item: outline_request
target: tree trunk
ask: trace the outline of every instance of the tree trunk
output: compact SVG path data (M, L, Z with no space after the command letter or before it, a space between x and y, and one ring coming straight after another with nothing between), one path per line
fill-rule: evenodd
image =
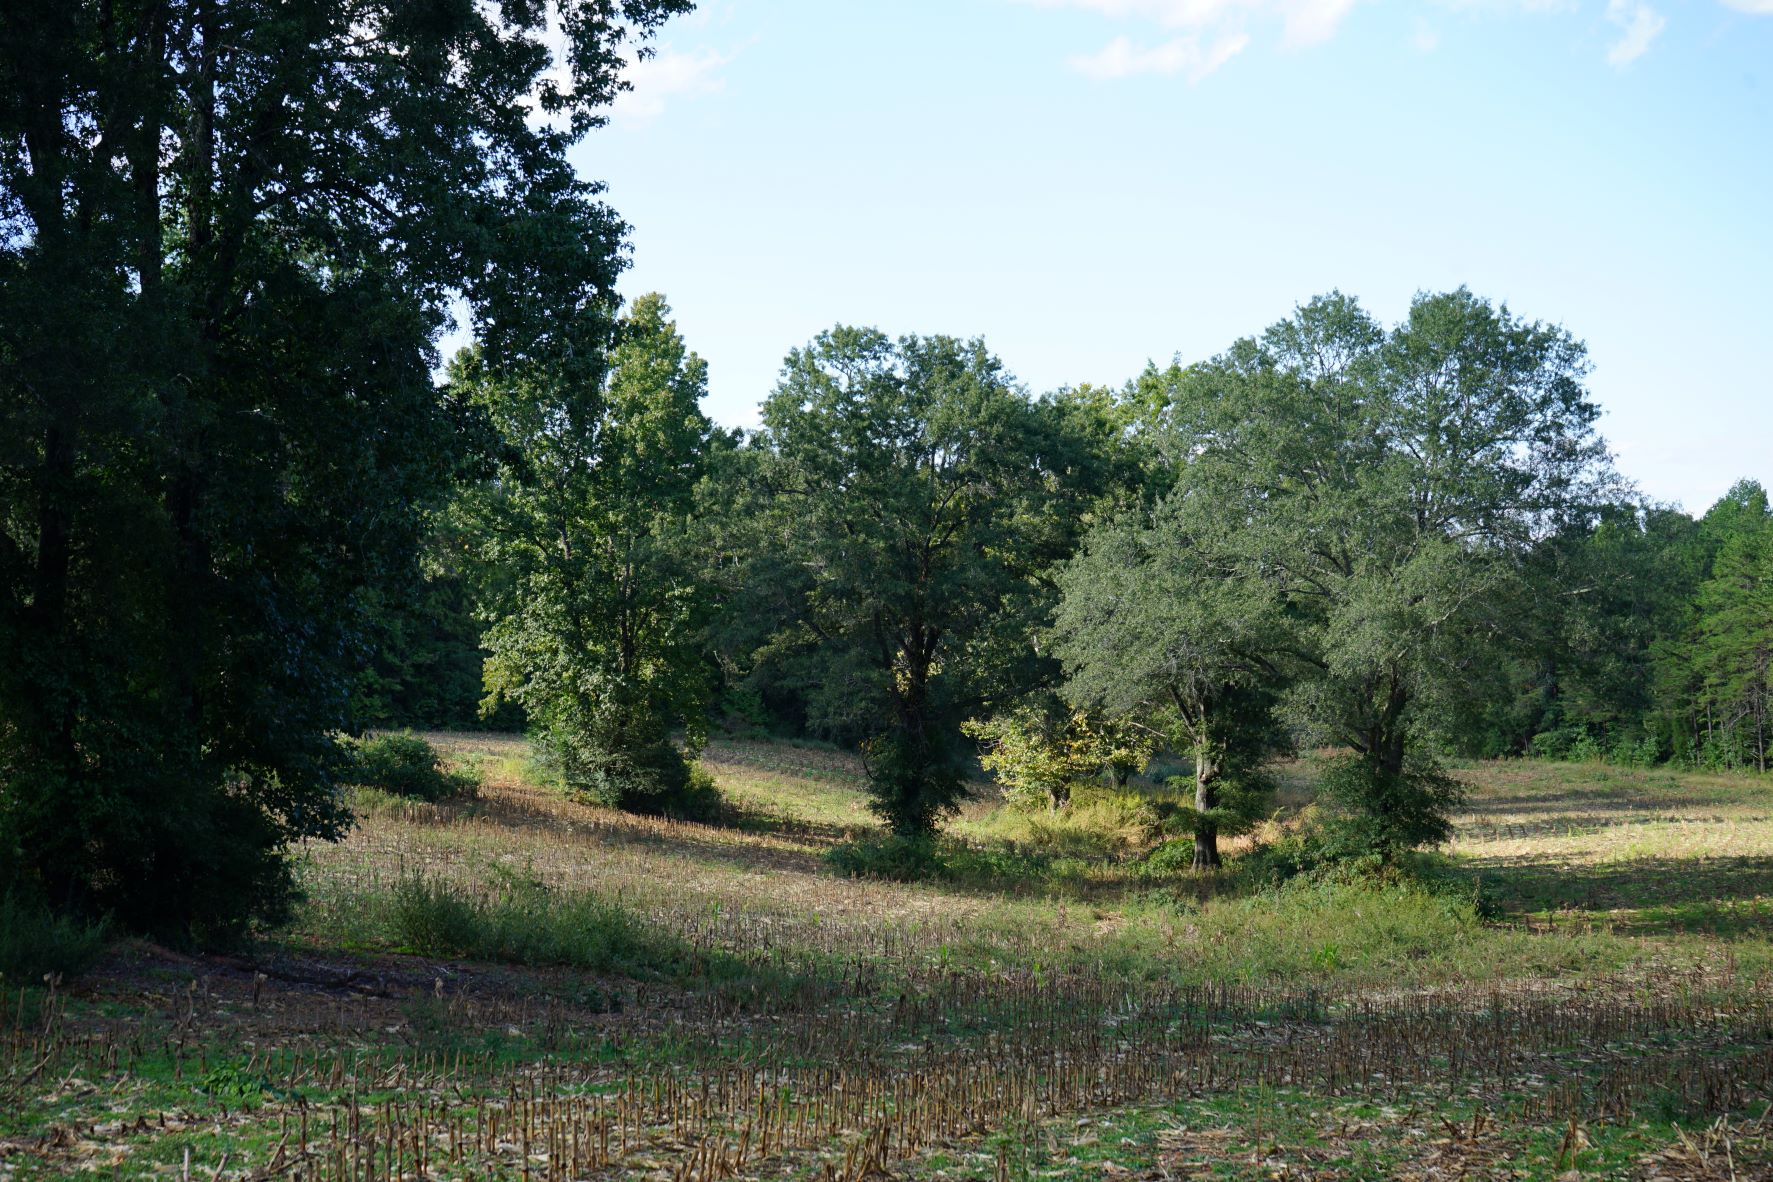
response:
M1218 826L1209 813L1218 806L1217 781L1221 773L1220 758L1203 724L1196 746L1195 758L1196 772L1194 852L1193 867L1196 871L1217 870L1222 864L1218 843Z

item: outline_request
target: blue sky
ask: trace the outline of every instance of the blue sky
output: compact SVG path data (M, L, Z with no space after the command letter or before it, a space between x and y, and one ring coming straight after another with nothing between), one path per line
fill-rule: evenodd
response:
M1413 292L1466 285L1528 317L1560 322L1591 346L1591 387L1622 470L1648 494L1700 512L1739 477L1773 478L1773 0L836 0L707 0L696 14L669 25L610 122L577 149L576 161L632 227L633 263L624 292L664 291L689 344L710 361L710 413L727 424L751 425L787 351L837 321L903 332L981 335L1030 389L1126 381L1148 361L1206 358L1332 287L1355 295L1388 322L1402 315Z

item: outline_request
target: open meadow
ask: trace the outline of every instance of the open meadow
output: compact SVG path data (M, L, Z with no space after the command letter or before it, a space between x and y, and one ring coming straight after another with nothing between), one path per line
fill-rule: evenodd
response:
M477 799L430 805L360 792L360 824L344 844L308 846L299 871L307 896L293 924L239 955L193 957L126 940L77 981L5 983L0 1094L0 1178L396 1179L773 1178L1773 1178L1773 781L1598 765L1510 762L1462 767L1474 790L1450 847L1421 882L1282 876L1243 840L1212 879L1169 864L1152 812L1132 795L1080 794L1062 821L976 795L946 830L942 874L916 883L846 876L828 852L874 830L858 766L834 750L720 741L703 758L728 803L719 825L652 820L569 802L531 767L521 739L439 734L431 739L483 778ZM1288 764L1270 843L1312 798L1313 768Z

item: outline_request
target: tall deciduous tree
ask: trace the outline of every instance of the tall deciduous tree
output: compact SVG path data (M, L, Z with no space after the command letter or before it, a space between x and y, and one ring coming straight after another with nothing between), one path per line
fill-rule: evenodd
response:
M755 441L769 495L765 551L798 571L792 620L775 636L774 648L800 654L815 722L861 735L877 811L901 834L925 833L964 791L960 721L1039 683L1045 672L1029 641L1055 597L1043 573L1069 553L1080 519L1099 489L1100 456L1058 403L1025 397L981 342L940 337L891 339L874 330L838 327L789 355Z
M1260 768L1280 739L1271 711L1285 680L1292 641L1278 591L1264 579L1243 577L1238 567L1214 556L1199 532L1220 533L1211 503L1171 496L1152 513L1126 516L1089 534L1083 552L1065 566L1058 580L1063 595L1054 626L1054 649L1067 669L1066 693L1076 702L1154 730L1194 762L1194 867L1207 870L1221 865L1218 836L1237 832L1257 816L1269 792Z
M14 888L171 937L230 934L251 914L274 914L288 887L280 852L294 838L336 836L349 820L331 787L356 664L361 663L366 591L411 564L420 509L453 473L469 416L431 383L435 338L454 292L465 297L490 365L548 353L607 317L623 228L565 157L617 90L625 48L688 0L505 0L427 5L391 0L21 0L0 6L0 771L0 851ZM566 46L558 64L547 47L550 20Z
M1163 415L1180 498L1209 507L1220 528L1195 535L1233 580L1271 586L1296 624L1311 675L1298 679L1288 696L1294 721L1355 752L1367 782L1373 833L1432 835L1432 824L1391 825L1385 814L1406 812L1413 782L1430 808L1448 799L1446 782L1427 763L1427 739L1444 729L1482 649L1509 633L1535 605L1523 558L1539 541L1585 518L1613 492L1610 467L1582 381L1586 368L1584 347L1561 328L1525 321L1462 290L1416 298L1405 321L1387 332L1350 299L1336 294L1314 300L1258 338L1243 340L1211 362L1173 373Z
M504 441L506 460L479 502L486 546L483 560L499 568L498 593L487 603L487 685L492 703L506 697L522 705L541 744L560 764L570 788L602 801L643 812L683 808L690 771L672 733L683 727L692 747L700 735L708 678L699 645L702 601L683 537L713 428L699 406L706 389L706 365L684 346L661 296L638 299L610 343L607 381L586 383L551 365L520 381L495 377L471 353L458 361L452 377L491 417Z

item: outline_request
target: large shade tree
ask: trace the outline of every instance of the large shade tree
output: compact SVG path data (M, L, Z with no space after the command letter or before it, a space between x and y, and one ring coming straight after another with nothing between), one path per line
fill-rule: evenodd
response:
M1416 297L1405 320L1388 331L1346 296L1327 295L1207 363L1146 378L1176 486L1168 495L1194 507L1195 537L1228 580L1270 587L1283 603L1306 671L1287 692L1294 723L1353 752L1352 771L1338 779L1371 847L1384 855L1445 835L1444 810L1457 791L1432 765L1433 740L1446 731L1489 648L1517 636L1539 603L1528 555L1545 539L1587 521L1617 490L1585 387L1585 348L1561 328L1524 320L1461 289Z
M814 724L861 737L877 810L900 834L926 833L963 793L966 753L959 724L994 702L1011 700L1051 675L1029 640L1056 598L1046 572L1068 553L1101 485L1102 454L1076 406L1026 397L981 342L916 336L893 340L874 330L838 327L789 355L777 388L764 405L754 467L768 494L758 549L794 590L789 616L770 641L774 651L793 653L805 679Z
M624 57L685 0L496 0L418 4L397 0L20 0L0 6L0 853L8 889L172 937L229 935L251 914L275 914L288 880L279 852L295 838L336 836L348 819L332 788L354 667L361 662L366 592L410 565L420 516L472 442L471 415L432 383L433 341L454 298L463 298L491 366L552 354L608 316L623 227L565 158L618 89Z

